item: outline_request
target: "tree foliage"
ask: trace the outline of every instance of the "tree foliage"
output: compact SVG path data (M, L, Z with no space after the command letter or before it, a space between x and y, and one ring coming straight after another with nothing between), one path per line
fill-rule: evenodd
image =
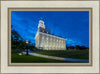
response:
M66 47L67 50L83 50L90 49L88 47L76 45L75 47L73 46Z
M29 49L31 49L31 50L35 48L33 45L30 45L31 41L30 43L30 40L28 45L26 44L26 40L25 42L22 37L19 35L17 31L13 30L11 32L11 46L12 50L25 50L26 48L26 47L27 45Z

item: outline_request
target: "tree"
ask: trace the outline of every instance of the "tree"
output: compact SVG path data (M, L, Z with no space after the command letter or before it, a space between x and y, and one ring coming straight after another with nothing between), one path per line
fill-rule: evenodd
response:
M75 48L79 50L80 48L79 44L78 46L77 44Z
M26 48L29 49L33 50L33 48L35 48L33 44L32 46L30 40L27 45L26 42L27 41L24 41L22 37L19 35L17 31L13 30L12 29L11 36L11 44L12 50L25 50Z
M18 31L12 30L11 33L11 37L12 49L19 49L19 46L21 50L22 49L24 44L23 39L17 32Z
M67 47L68 50L72 50L76 47L72 46Z
M80 50L86 50L88 48L84 46L82 46L81 45Z

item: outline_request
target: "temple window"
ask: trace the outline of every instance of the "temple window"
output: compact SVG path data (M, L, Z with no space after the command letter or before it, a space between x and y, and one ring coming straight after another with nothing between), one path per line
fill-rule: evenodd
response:
M48 41L48 38L47 39Z
M42 37L42 40L44 40L44 37Z

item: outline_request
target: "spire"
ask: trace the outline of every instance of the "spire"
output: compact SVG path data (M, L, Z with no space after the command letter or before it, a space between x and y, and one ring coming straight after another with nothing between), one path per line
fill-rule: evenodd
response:
M44 21L42 20L42 16L40 21L39 19L38 29L40 27L41 27L45 29Z

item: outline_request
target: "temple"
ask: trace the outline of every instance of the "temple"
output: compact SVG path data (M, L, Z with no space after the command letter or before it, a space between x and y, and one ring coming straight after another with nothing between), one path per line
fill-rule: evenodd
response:
M46 29L44 23L45 22L41 19L40 21L39 19L38 30L35 37L35 47L36 47L41 50L66 50L66 39L58 36L52 35L50 32L50 30Z

